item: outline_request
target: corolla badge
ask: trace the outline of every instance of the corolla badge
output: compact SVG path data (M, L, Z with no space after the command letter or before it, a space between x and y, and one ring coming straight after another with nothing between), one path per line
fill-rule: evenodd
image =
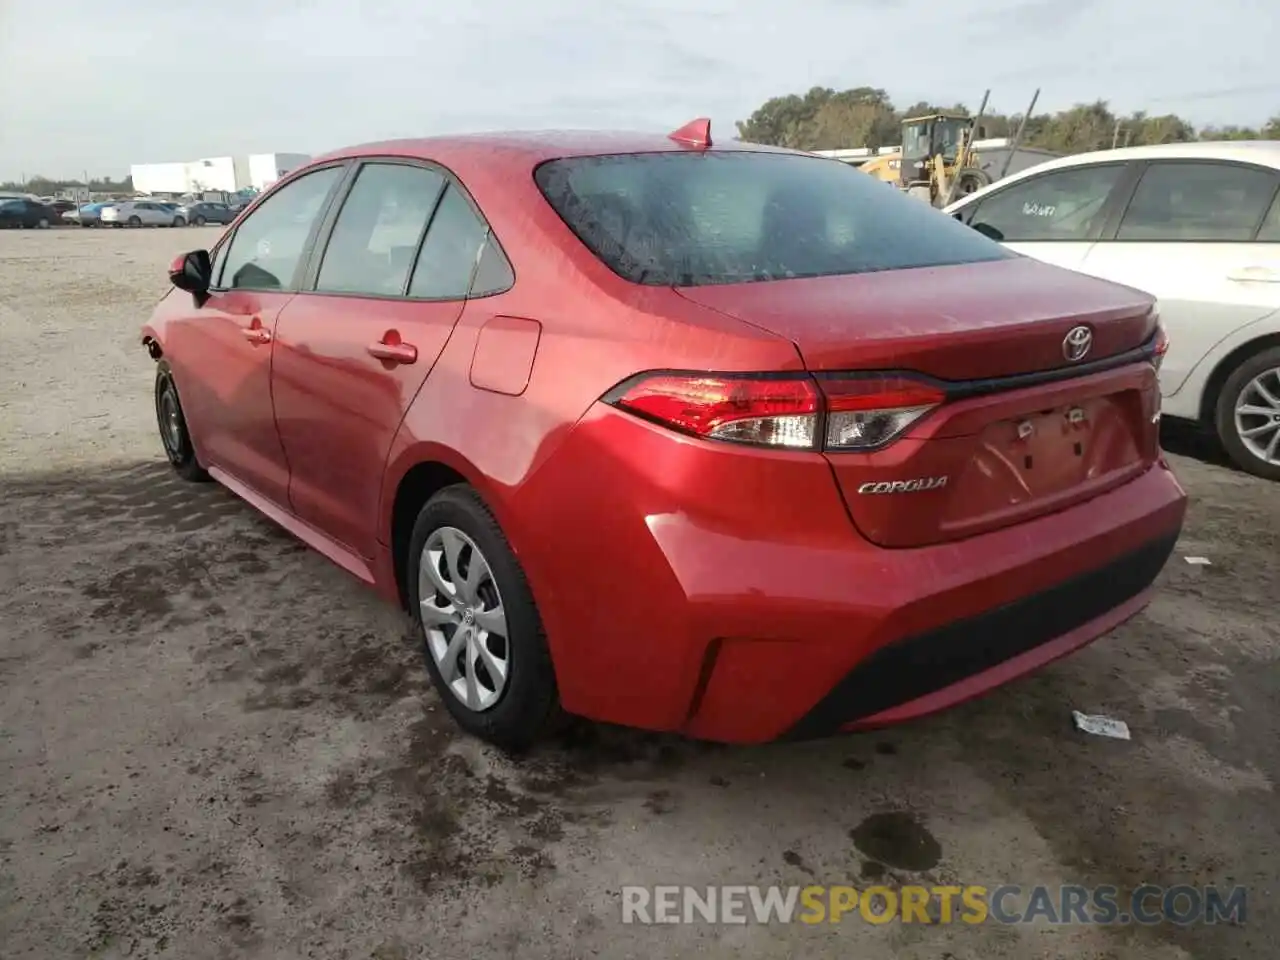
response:
M1081 325L1071 329L1064 338L1062 348L1065 359L1072 362L1077 362L1083 359L1090 351L1093 339L1093 333L1089 327Z
M864 483L858 487L857 493L863 495L874 494L914 493L940 489L946 486L949 477L941 476L918 478L908 480L872 482Z

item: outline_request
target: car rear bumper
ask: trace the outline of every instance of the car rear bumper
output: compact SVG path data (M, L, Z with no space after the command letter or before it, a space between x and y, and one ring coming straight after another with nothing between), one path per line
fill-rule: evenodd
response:
M896 722L944 708L1036 668L1104 634L1141 609L1180 532L1186 508L1186 494L1163 462L1117 489L1058 512L949 544L887 550L869 545L854 532L828 468L803 454L769 454L672 437L660 428L612 413L596 413L583 422L520 495L532 498L515 514L530 520L513 531L546 626L565 709L597 719L727 742L759 742Z
M1154 539L1119 558L992 610L887 644L863 659L787 732L791 738L820 736L834 730L876 727L931 713L987 691L1077 649L1129 619L1145 605L1150 587L1170 555L1177 540L1176 534Z

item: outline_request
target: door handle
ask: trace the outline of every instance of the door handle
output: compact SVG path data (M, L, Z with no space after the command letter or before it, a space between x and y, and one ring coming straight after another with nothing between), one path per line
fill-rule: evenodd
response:
M412 364L416 362L418 356L416 346L402 341L397 331L391 330L386 332L381 340L368 345L366 349L370 355L380 360L400 364Z
M1228 280L1238 282L1257 282L1280 283L1280 269L1263 266L1248 266L1234 270L1227 275Z
M259 317L254 317L249 327L243 329L241 334L251 343L257 345L268 344L271 340L271 332L267 329L263 327Z

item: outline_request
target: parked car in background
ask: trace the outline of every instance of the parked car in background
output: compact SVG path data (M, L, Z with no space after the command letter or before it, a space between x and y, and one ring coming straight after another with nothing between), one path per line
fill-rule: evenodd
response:
M145 226L159 226L178 227L185 226L186 222L176 205L161 201L150 200L146 201L124 201L104 206L100 212L100 220L102 224L115 227L128 226L136 227Z
M77 205L76 201L61 198L45 202L45 205L55 214L55 218L54 222L61 222L64 214L77 209Z
M1148 291L1155 296L1171 343L1160 373L1163 414L1199 423L1215 432L1236 466L1259 476L1280 481L1280 142L1188 142L1104 151L1061 158L1021 172L951 205L946 212L1024 255Z
M77 209L70 210L62 214L62 221L73 224L77 224L83 227L99 226L101 210L109 204L102 202L83 204Z
M234 220L236 215L227 204L207 201L200 201L178 207L177 214L183 217L188 225L201 226L207 223L222 224L229 224Z
M24 199L0 199L0 227L15 228L48 228L58 219L53 210L36 200Z
M268 191L212 248L181 255L140 338L156 363L154 398L161 443L178 476L216 480L415 616L426 665L446 707L467 731L508 747L527 746L559 712L721 741L754 742L887 724L947 707L1058 658L1104 634L1141 609L1181 530L1187 498L1159 452L1157 370L1165 343L1149 294L1023 258L850 166L805 154L733 141L714 147L702 122L672 134L510 134L382 143L339 152L296 170Z

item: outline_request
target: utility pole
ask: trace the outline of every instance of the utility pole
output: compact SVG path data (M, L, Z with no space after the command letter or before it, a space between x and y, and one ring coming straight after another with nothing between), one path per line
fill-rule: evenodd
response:
M1116 149L1118 144L1122 123L1121 118L1117 117L1114 129L1111 149Z
M1034 111L1040 92L1040 88L1036 88L1030 103L1022 117L1012 143L1008 146L1008 152L1004 163L1002 167L999 179L1003 179L1007 174L1016 153L1022 141L1029 119Z

